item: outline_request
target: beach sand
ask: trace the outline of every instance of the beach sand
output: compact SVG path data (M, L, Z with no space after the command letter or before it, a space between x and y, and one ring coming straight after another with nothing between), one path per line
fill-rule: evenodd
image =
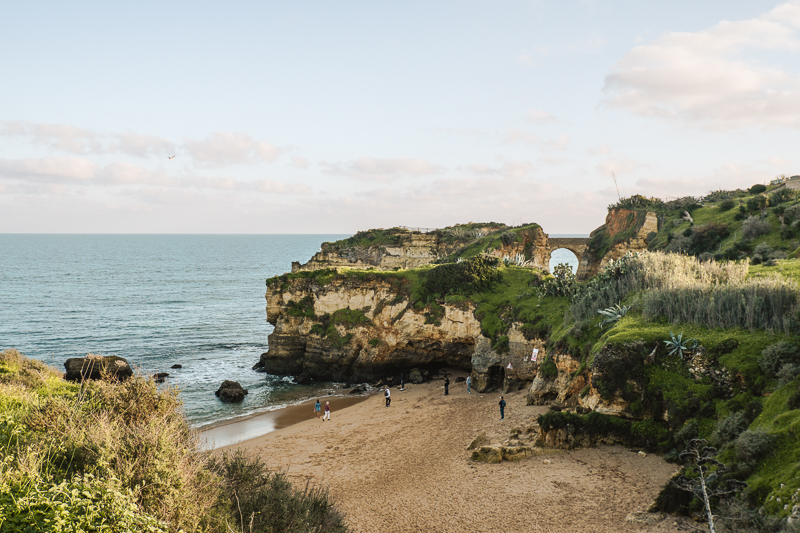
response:
M331 398L332 420L323 422L314 417L310 404L290 416L308 419L219 450L230 451L239 448L249 454L258 454L272 469L285 471L291 481L303 488L308 480L313 485L327 487L354 531L361 533L382 532L467 532L616 533L633 532L660 533L685 530L685 522L669 517L652 527L629 523L624 518L633 511L644 511L677 468L651 453L644 457L623 447L601 447L537 456L514 463L489 464L472 462L466 447L479 431L505 438L512 427L526 427L547 408L525 405L525 391L507 394L506 420L499 421L498 393L467 395L464 383L451 383L450 396L443 396L442 380L420 385L407 384L405 392L393 387L391 407L386 408L382 393L343 409L336 398Z

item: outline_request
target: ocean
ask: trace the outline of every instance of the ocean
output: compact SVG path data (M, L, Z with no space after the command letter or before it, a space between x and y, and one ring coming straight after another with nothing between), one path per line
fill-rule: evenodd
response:
M267 338L273 327L266 322L265 279L290 271L292 261L307 262L323 242L337 240L348 235L84 235L0 234L0 349L15 348L29 357L40 360L62 371L67 358L84 356L88 353L122 356L143 373L168 372L167 384L179 389L188 423L200 427L272 409L310 397L335 391L338 384L320 384L315 388L294 384L291 378L258 373L251 369L267 346ZM225 378L240 382L249 392L242 404L222 404L213 394ZM554 252L553 261L578 265L572 253L561 250ZM173 364L183 365L181 369L170 369Z

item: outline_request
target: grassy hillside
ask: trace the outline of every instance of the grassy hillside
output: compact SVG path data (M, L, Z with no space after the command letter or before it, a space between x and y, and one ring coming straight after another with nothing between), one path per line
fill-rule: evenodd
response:
M252 531L327 531L344 532L348 530L324 491L295 491L281 474L272 474L262 463L237 456L214 457L198 451L197 437L186 425L175 390L159 391L152 380L137 376L122 382L88 382L80 385L63 381L59 373L11 349L0 353L0 532L32 531L73 532L83 531L136 532L198 531L227 532L231 526L240 531L253 518Z

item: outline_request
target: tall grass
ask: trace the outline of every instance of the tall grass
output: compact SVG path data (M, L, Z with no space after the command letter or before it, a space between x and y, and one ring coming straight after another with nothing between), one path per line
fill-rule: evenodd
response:
M800 288L795 282L776 276L747 280L748 263L701 261L695 257L657 252L645 252L629 255L611 263L576 294L570 307L569 318L579 324L595 319L599 310L626 300L638 306L645 318L664 318L671 322L685 322L696 323L711 328L730 328L739 327L751 330L759 329L789 333L799 326L797 314L800 309Z
M186 425L176 390L168 388L158 389L153 380L136 375L123 382L108 380L74 384L63 381L59 373L12 350L0 351L0 533L7 531L201 531L230 533L230 524L241 523L229 490L232 480L225 476L231 472L219 469L208 453L199 451L197 434ZM292 531L320 531L306 508L317 504L320 491L295 492L264 472L257 483L246 486L274 503L272 510L254 509L268 518L267 522L305 523L308 529L297 528ZM336 511L325 494L326 520ZM347 531L341 520L333 531ZM249 531L274 531L266 527Z

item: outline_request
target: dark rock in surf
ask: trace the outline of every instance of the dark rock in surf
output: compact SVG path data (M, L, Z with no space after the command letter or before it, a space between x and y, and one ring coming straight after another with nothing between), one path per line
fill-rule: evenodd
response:
M103 379L123 381L134 374L128 362L124 358L117 356L103 356L88 353L86 357L78 358L70 358L64 364L66 371L64 380L78 382L85 380L98 380Z
M175 364L170 367L172 369L181 369L182 367L182 365L180 364Z
M169 376L169 374L165 372L161 373L157 373L153 375L153 379L154 379L156 383L164 383L165 379Z
M219 397L222 402L229 403L237 403L243 401L245 395L249 392L245 389L237 382L225 380L215 393L215 395Z

